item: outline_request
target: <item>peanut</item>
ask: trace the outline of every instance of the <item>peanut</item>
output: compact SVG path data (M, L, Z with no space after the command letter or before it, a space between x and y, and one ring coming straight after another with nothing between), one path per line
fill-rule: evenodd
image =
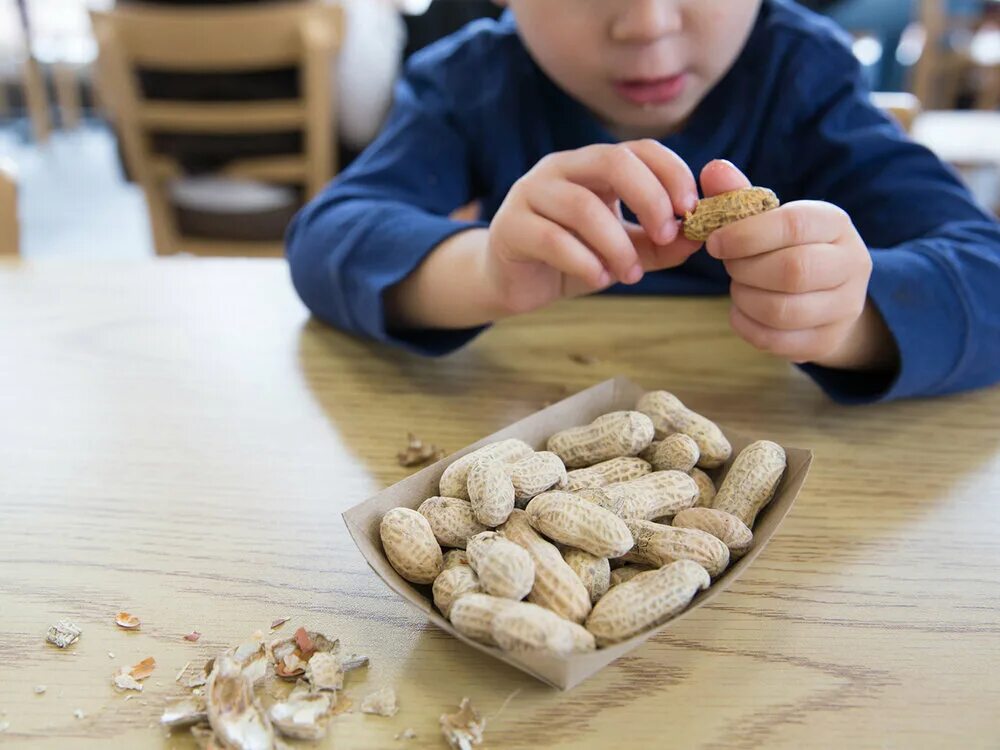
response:
M706 241L712 232L737 221L771 210L779 206L779 201L774 192L766 188L750 187L725 193L698 201L694 212L687 212L683 221L683 233L687 239L700 242Z
M699 508L695 507L682 511L675 516L672 522L673 527L699 529L712 535L724 543L729 549L731 559L739 558L747 552L752 544L753 538L752 531L741 521L733 515L713 508Z
M446 570L459 565L469 565L467 551L463 548L461 549L454 549L450 550L444 554L443 563L443 569Z
M555 454L548 451L540 451L523 458L507 467L515 492L515 505L521 507L534 496L566 481L567 471L561 459Z
M627 564L611 571L610 578L610 588L630 580L640 573L657 569L652 566L637 564Z
M573 492L577 496L585 500L608 510L617 516L621 517L625 511L625 501L623 497L613 498L606 492L604 488L594 487L582 488Z
M442 547L464 548L469 537L488 529L476 520L470 502L462 499L436 496L427 499L416 510L427 519L438 542Z
M535 572L533 561L526 550L492 531L486 531L470 538L467 545L469 564L479 577L481 588L493 596L518 600L523 599L532 589Z
M594 635L599 646L606 646L628 639L665 622L685 609L699 590L707 588L710 584L710 578L707 572L698 564L689 560L680 560L658 569L639 574L630 580L613 587L595 606L586 624L587 629Z
M700 469L694 468L689 472L690 476L694 479L699 489L699 495L694 507L711 507L716 494L716 489L713 481L709 475Z
M383 516L380 523L380 536L387 558L395 570L404 578L412 583L425 584L432 583L442 568L443 562L442 552L428 520L418 512L409 508L398 507L387 511Z
M567 620L582 624L591 609L591 601L587 590L574 571L564 560L558 549L539 535L530 524L524 510L514 510L506 522L498 531L505 538L525 549L531 557L535 572L533 587L528 595L528 601L548 609Z
M647 474L652 470L650 464L641 458L633 457L620 457L598 463L586 468L576 469L568 472L565 484L555 488L562 490L574 492L581 489L588 488L602 487L612 484L631 480Z
M439 491L441 496L455 497L468 500L467 479L469 470L479 459L487 456L496 458L505 463L510 463L518 460L534 452L533 448L522 440L516 439L509 439L486 445L459 458L449 465L444 471L439 481Z
M526 508L527 517L534 528L551 539L566 545L584 550L600 557L617 557L623 555L631 548L633 540L628 528L623 520L608 510L573 494L559 491L551 491L537 496L529 502Z
M491 634L496 643L506 651L517 652L521 651L546 652L559 656L592 651L595 647L594 636L578 624L565 620L546 608L524 602L518 602L499 613L492 619Z
M731 445L716 423L689 409L674 395L665 391L653 391L642 396L637 405L637 409L651 418L655 428L657 437L663 438L674 433L683 433L694 439L698 446L700 455L697 465L703 468L714 468L722 465L731 456Z
M567 468L572 469L588 466L613 458L625 456L634 456L647 447L653 438L653 427L649 417L634 411L620 411L599 416L589 424L562 430L548 439L548 450L557 454L563 461Z
M461 597L469 594L482 592L478 577L468 564L456 564L442 570L433 583L432 591L434 603L445 617L449 619L451 609L455 602Z
M641 520L627 522L634 536L635 544L633 548L625 557L626 561L651 565L658 567L683 559L694 561L706 570L713 579L724 570L729 562L729 551L727 546L717 538L706 532L698 529L678 528Z
M700 453L697 443L689 436L682 433L675 433L659 441L653 443L639 456L651 464L653 471L677 470L686 473L690 472L696 465L700 457Z
M752 529L757 514L770 501L786 467L786 456L782 447L773 442L762 440L750 444L739 453L721 484L711 507L730 513Z
M619 515L625 520L636 519L648 520L665 516L671 516L695 503L698 495L698 488L694 479L681 471L663 471L650 473L637 479L601 488L614 501L622 501L623 505Z
M563 548L562 556L566 563L574 572L581 582L588 593L592 603L596 603L606 592L610 585L610 566L607 558L599 557L585 551L573 548Z
M469 470L467 484L472 510L476 520L488 527L496 527L504 522L514 507L515 489L503 462L493 457L484 457L477 461Z
M482 594L474 593L463 596L453 603L450 612L450 619L457 631L474 640L493 646L498 646L491 633L492 623L496 615L515 604L513 600Z

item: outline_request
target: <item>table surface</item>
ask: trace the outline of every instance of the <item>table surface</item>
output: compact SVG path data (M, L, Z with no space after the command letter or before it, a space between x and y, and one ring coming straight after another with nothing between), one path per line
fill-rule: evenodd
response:
M486 746L494 748L603 748L625 737L635 748L998 747L1000 738L1000 389L935 400L856 408L834 406L798 370L753 351L728 332L725 300L604 298L571 302L497 326L457 355L431 362L354 340L311 321L292 291L283 261L164 260L126 265L0 265L0 726L0 744L30 747L193 747L185 732L168 736L155 724L165 701L183 694L173 677L187 662L199 663L283 615L293 618L279 633L303 624L339 637L348 650L370 654L371 669L350 675L345 692L356 704L376 687L395 686L402 708L393 719L348 712L335 718L325 748L439 748L438 716L467 695L488 718ZM349 538L339 513L410 472L395 461L409 431L453 451L568 394L622 373L648 388L668 388L727 425L815 450L813 473L782 529L743 577L718 599L568 693L558 692L459 643L426 623L372 574ZM142 693L128 701L111 686L112 671L149 656L159 665ZM64 652L43 642L47 626L65 617L83 627L81 641ZM137 633L116 628L112 617L123 608L143 619ZM180 637L194 629L204 634L196 644ZM417 739L393 740L408 727Z

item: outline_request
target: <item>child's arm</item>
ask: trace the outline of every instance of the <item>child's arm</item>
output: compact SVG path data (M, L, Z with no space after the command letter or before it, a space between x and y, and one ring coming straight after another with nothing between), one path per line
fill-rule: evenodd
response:
M809 361L804 369L837 401L857 402L947 393L1000 381L1000 224L979 207L949 169L924 148L910 142L886 116L871 105L850 50L831 43L819 65L814 51L811 65L791 65L785 102L811 101L814 105L774 119L781 128L784 163L772 165L775 174L795 188L783 191L782 199L809 198L717 231L708 241L708 252L725 260L734 278L734 329L754 344L795 361Z
M448 213L472 200L471 168L467 144L459 125L449 114L451 106L447 80L437 73L433 63L415 64L397 86L393 110L380 136L359 159L298 213L287 232L286 247L292 279L301 299L318 318L346 331L433 354L451 350L473 336L475 331L459 331L427 337L418 334L394 337L384 316L384 292L412 273L434 247L482 224L449 220Z
M385 294L389 318L396 326L408 328L467 328L543 307L556 300L603 290L616 282L635 284L648 271L679 265L700 245L681 236L675 215L692 209L697 199L696 186L689 168L677 155L655 141L636 141L613 145L595 145L547 156L512 186L488 229L466 232L443 241L410 276ZM624 220L620 209L622 200L637 214L639 225Z

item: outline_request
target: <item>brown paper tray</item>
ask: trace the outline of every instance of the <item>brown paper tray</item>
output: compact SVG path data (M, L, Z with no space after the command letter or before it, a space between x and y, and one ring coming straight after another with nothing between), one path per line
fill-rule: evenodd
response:
M725 571L708 590L701 592L684 612L660 626L624 642L586 654L560 658L540 654L516 655L486 646L463 636L433 607L429 586L412 585L397 574L384 555L379 536L379 522L385 511L398 506L416 508L425 498L438 494L438 481L445 468L457 458L488 443L509 438L519 438L541 450L550 435L564 428L586 423L609 411L633 409L644 390L626 378L619 377L599 384L565 399L515 423L429 466L346 511L343 515L351 535L368 563L387 585L439 627L470 646L514 666L551 685L566 690L572 688L621 656L635 649L648 639L712 600L728 588L753 561L765 546L789 511L805 480L812 460L812 451L785 446L788 466L773 500L758 516L754 530L754 545L746 555ZM722 427L733 446L734 455L749 443L764 436L749 436ZM728 465L719 471L728 471Z

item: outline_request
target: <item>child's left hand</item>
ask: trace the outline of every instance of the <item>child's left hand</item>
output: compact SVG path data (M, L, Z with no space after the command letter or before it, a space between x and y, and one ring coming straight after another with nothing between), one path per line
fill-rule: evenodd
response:
M731 324L736 333L757 348L798 363L809 362L829 367L848 369L873 369L891 362L896 353L891 335L866 294L873 266L870 253L845 211L829 203L801 200L730 225L711 234L705 246L710 255L722 260L731 278ZM706 196L750 186L749 181L728 162L710 162L701 175Z

